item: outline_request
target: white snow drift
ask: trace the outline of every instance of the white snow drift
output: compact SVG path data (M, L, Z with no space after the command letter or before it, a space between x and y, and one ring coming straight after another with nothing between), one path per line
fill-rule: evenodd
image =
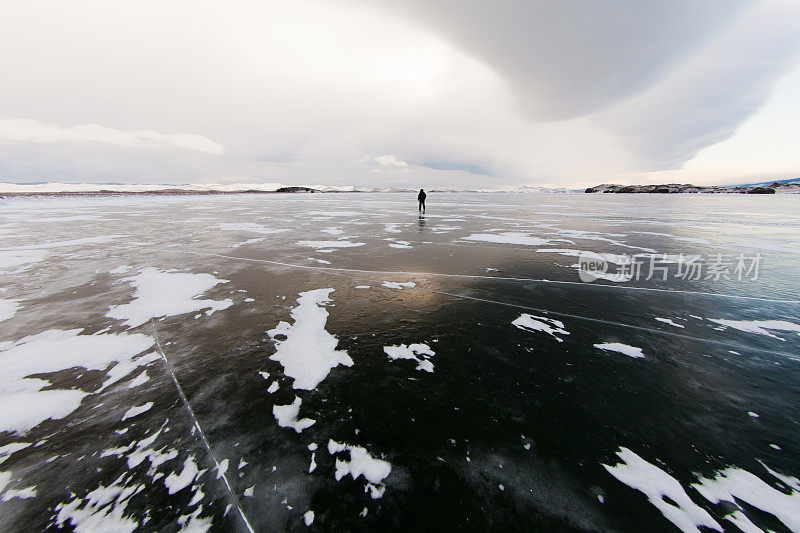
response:
M289 324L283 321L267 333L275 343L278 351L269 358L280 363L284 368L285 375L294 379L293 388L311 390L326 378L332 369L338 365L353 366L353 361L345 350L335 350L339 339L325 330L328 314L323 305L332 301L329 297L334 288L323 288L299 293L298 305L292 309L291 314L295 324ZM286 340L277 340L278 335L286 336Z

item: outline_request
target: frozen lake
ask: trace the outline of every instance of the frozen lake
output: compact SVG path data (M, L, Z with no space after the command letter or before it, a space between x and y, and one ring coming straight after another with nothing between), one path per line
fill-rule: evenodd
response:
M75 529L80 531L191 530L361 530L699 530L800 530L800 196L431 194L426 215L419 217L414 194L261 195L0 200L0 531ZM586 282L586 257L606 265Z

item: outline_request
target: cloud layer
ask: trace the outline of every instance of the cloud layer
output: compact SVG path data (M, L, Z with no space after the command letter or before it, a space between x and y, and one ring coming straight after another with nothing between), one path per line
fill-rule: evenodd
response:
M132 131L124 131L95 124L84 124L68 127L38 122L33 120L0 118L0 143L69 143L102 144L139 148L153 148L166 147L197 151L212 154L222 154L224 150L223 146L204 136L183 133L169 134L146 130Z
M800 4L786 0L710 0L704 3L591 0L481 2L477 0L400 0L389 2L309 0L300 4L272 1L232 0L223 4L206 0L143 1L132 3L113 0L9 2L0 18L0 47L15 53L0 55L0 104L0 146L0 181L95 180L182 182L227 180L427 187L502 186L521 183L578 186L599 181L634 180L639 173L679 168L705 149L730 137L769 101L776 83L795 66L800 45ZM705 181L724 179L707 160ZM783 106L800 106L776 95Z

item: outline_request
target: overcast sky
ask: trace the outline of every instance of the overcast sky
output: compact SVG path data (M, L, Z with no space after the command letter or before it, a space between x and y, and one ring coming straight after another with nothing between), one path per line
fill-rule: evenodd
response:
M499 188L523 184L578 187L605 182L640 183L668 182L737 183L800 176L800 2L793 0L646 1L642 0L524 0L489 2L482 0L197 1L27 0L0 5L0 181L21 183L42 181L156 183L233 182L385 186Z

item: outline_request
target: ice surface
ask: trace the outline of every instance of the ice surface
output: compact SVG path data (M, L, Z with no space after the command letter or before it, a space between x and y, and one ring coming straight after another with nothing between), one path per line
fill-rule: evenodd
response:
M415 343L407 346L403 344L395 346L384 346L384 351L390 360L403 359L409 359L417 361L418 365L416 369L428 372L434 372L434 367L429 358L436 354L427 344Z
M600 344L594 344L594 346L600 349L605 350L618 352L633 358L644 358L645 356L641 348L639 348L620 343L604 343Z
M547 333L554 337L560 343L564 340L556 335L569 335L570 333L564 329L563 322L550 318L532 315L523 313L511 323L520 329L531 331L539 331Z
M339 340L325 330L328 314L323 305L330 302L330 294L334 291L333 287L300 292L297 301L298 305L291 310L291 317L295 320L293 325L282 321L273 329L267 332L277 347L276 353L269 357L284 366L284 374L294 379L293 388L311 390L326 378L332 369L338 365L353 366L353 361L345 350L335 350ZM285 340L275 339L280 335L285 335Z
M628 252L660 253L737 256L743 239L797 249L798 198L662 198L638 196L433 194L428 216L419 220L413 193L356 195L288 195L0 200L0 262L21 263L3 268L1 298L25 306L0 324L0 418L22 410L30 414L50 396L54 402L18 433L1 433L0 529L35 531L52 529L110 531L236 529L240 521L219 470L201 471L212 463L153 347L92 363L93 347L52 366L55 372L8 372L5 357L24 343L20 337L55 330L74 330L47 348L23 354L27 364L72 352L71 337L97 337L97 344L136 331L152 335L147 319L185 310L142 310L143 323L131 332L128 318L105 317L111 306L137 302L133 281L149 266L161 274L208 275L221 281L189 294L175 294L176 283L163 284L165 301L205 300L241 303L209 318L190 301L187 312L158 323L163 346L209 440L237 496L242 496L255 530L304 527L304 512L316 513L311 528L355 530L393 523L396 530L447 522L453 530L492 524L494 529L665 530L675 526L638 490L627 487L598 465L619 462L603 443L624 443L683 486L683 493L725 529L794 529L797 443L792 437L798 361L768 353L797 353L797 329L771 329L775 322L798 323L796 304L734 299L724 294L797 300L798 255L766 253L759 281L677 279L672 262L669 279L581 284L574 264L581 252L595 252L615 269L630 262ZM304 371L264 357L292 354L301 361L334 354L306 389L292 387ZM658 361L627 361L592 345L617 341L657 352ZM362 455L391 469L376 485L358 471ZM662 508L691 516L693 507L663 487ZM177 487L191 453L199 471L183 489L169 495L165 479ZM121 423L127 410L153 400L154 407ZM690 315L748 323L745 331ZM447 490L437 492L429 473L444 472ZM746 469L761 480L737 481L732 471ZM320 287L337 289L318 298L297 296ZM708 434L709 427L737 437L734 444ZM33 486L37 497L2 502L3 496L22 495ZM785 477L780 478L757 466L759 455ZM635 233L659 225L672 237ZM269 414L291 408L283 428ZM103 242L82 240L111 233L129 234ZM463 494L479 495L487 504L476 509ZM330 439L343 445L331 456L325 450ZM294 426L313 417L314 425L297 433ZM543 199L565 205L545 212ZM266 341L264 331L287 322ZM396 349L408 361L386 359ZM335 256L336 269L318 261ZM690 484L706 486L709 500ZM668 483L648 471L642 478ZM297 246L302 238L322 246ZM414 513L402 512L411 500Z
M710 321L745 332L769 336L783 341L786 340L773 334L767 330L787 331L796 332L800 335L800 325L786 321L775 320L757 321L742 321L722 319L709 319Z
M155 268L149 267L144 269L137 275L123 279L135 286L134 299L130 303L112 306L106 316L124 321L127 326L135 327L143 324L152 318L178 315L206 309L209 315L216 311L226 309L234 304L231 299L218 300L197 300L196 298L220 283L227 283L227 280L219 279L210 274L175 273L161 271Z
M307 418L297 419L302 401L299 397L295 397L295 400L290 405L277 405L273 406L273 413L279 426L291 428L300 433L305 429L312 425L317 421Z
M717 531L723 531L722 527L713 519L709 513L693 502L679 482L674 478L656 466L646 461L628 448L621 447L617 453L622 462L614 466L603 465L606 470L619 481L645 494L653 505L671 522L679 529L685 532L700 532L699 527L704 526Z
M33 244L16 248L18 249L43 250L56 249L56 248L82 246L92 244L104 244L127 236L114 234L112 235L105 235L62 241L54 241L50 242Z

